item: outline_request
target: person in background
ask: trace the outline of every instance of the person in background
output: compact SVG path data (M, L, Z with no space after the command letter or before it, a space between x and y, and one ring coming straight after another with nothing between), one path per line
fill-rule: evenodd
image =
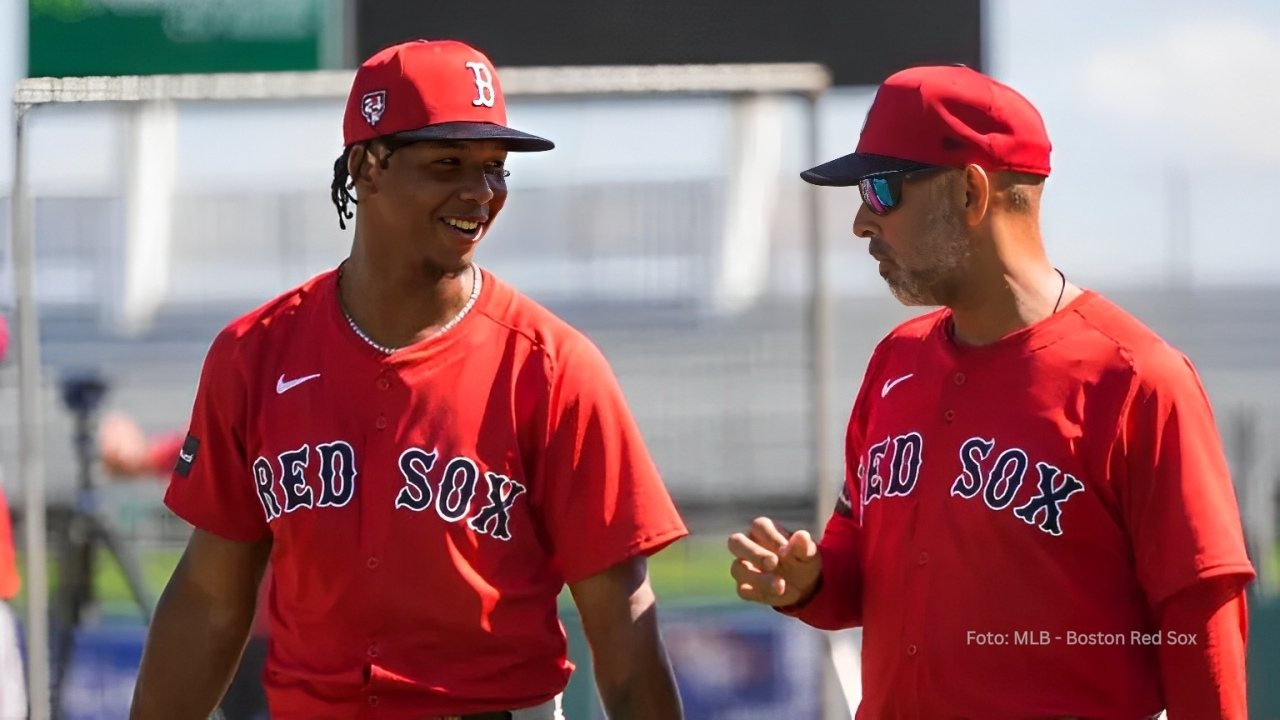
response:
M27 701L23 660L18 639L18 623L9 603L16 597L21 585L13 541L10 513L5 494L0 486L0 720L21 720L27 718ZM0 362L6 357L9 337L7 317L0 313Z
M145 434L135 420L127 414L117 411L105 415L99 425L98 441L100 457L104 467L111 475L121 479L166 479L176 463L185 434L178 430L149 436Z

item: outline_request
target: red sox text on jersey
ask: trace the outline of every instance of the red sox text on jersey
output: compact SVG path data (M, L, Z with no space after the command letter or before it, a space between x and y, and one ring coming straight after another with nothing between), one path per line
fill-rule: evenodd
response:
M480 465L470 457L456 456L443 463L439 451L410 447L400 454L397 465L404 484L395 498L394 507L412 512L422 512L433 508L441 520L453 523L465 521L472 530L499 540L510 540L510 515L512 507L527 488L520 482L495 472L481 472ZM253 476L258 497L268 522L301 509L342 508L355 496L359 465L352 445L341 439L312 446L308 444L280 454L275 463L263 455L253 462ZM472 505L477 495L487 498L487 504L473 512Z
M950 496L973 500L980 498L993 512L1009 509L1023 484L1028 481L1031 459L1025 449L1010 447L996 454L997 441L973 436L961 445L958 461L959 473L950 489ZM864 508L877 499L907 496L915 490L925 456L925 440L919 431L884 438L869 448L857 471L863 487L862 504ZM1063 534L1061 519L1064 503L1074 494L1084 490L1084 484L1073 475L1046 461L1037 460L1034 464L1036 494L1012 509L1013 514L1026 523L1054 536ZM842 493L838 507L844 512L850 512L847 493Z

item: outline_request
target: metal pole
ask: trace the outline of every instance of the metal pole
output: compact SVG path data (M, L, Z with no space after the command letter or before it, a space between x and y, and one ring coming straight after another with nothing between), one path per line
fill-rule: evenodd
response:
M346 68L356 68L361 62L359 43L359 17L357 9L357 0L343 0L343 20L341 28L343 40L341 64L337 67Z
M832 510L838 491L839 478L832 463L828 406L831 392L831 346L830 299L825 277L826 250L819 218L820 200L817 187L805 184L804 191L809 220L809 274L811 285L809 316L811 438L814 466L815 512L814 523L815 533L821 532ZM835 665L836 655L835 636L827 632L823 638L824 657L821 666L821 717L825 720L848 720L850 713ZM807 153L810 167L820 162L818 96L810 93L808 100Z
M16 105L16 137L11 219L17 313L19 380L19 470L24 489L25 558L27 606L27 683L31 720L47 720L50 716L49 691L49 644L43 447L42 392L38 323L33 287L34 253L30 199L27 195L26 170L27 152L23 121L30 105Z
M830 300L825 278L826 250L819 222L819 196L817 187L805 183L804 189L809 225L809 273L811 288L808 312L809 330L811 430L811 451L814 459L815 511L815 530L820 532L831 512L839 489L838 480L832 464L828 406L831 390L831 377ZM819 163L817 95L808 95L809 104L807 138L807 153L811 166Z

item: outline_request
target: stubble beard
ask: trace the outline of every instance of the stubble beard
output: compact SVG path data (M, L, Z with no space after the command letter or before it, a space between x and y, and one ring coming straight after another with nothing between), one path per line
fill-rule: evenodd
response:
M951 289L967 263L971 251L959 209L950 204L936 202L926 220L926 230L918 245L917 255L927 263L915 268L899 267L899 272L886 279L892 294L902 304L908 306L932 306L945 305L952 294Z

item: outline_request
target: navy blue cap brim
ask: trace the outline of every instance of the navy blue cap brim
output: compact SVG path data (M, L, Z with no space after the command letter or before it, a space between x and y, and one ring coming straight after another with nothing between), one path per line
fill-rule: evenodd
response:
M407 141L442 140L464 141L473 140L491 140L500 141L512 152L531 152L546 151L554 148L554 143L546 139L496 124L481 122L449 122L436 124L413 130L395 133L393 137Z
M812 168L801 173L801 178L810 184L822 186L841 187L857 185L863 178L890 173L926 169L934 166L909 160L865 153L852 153Z

